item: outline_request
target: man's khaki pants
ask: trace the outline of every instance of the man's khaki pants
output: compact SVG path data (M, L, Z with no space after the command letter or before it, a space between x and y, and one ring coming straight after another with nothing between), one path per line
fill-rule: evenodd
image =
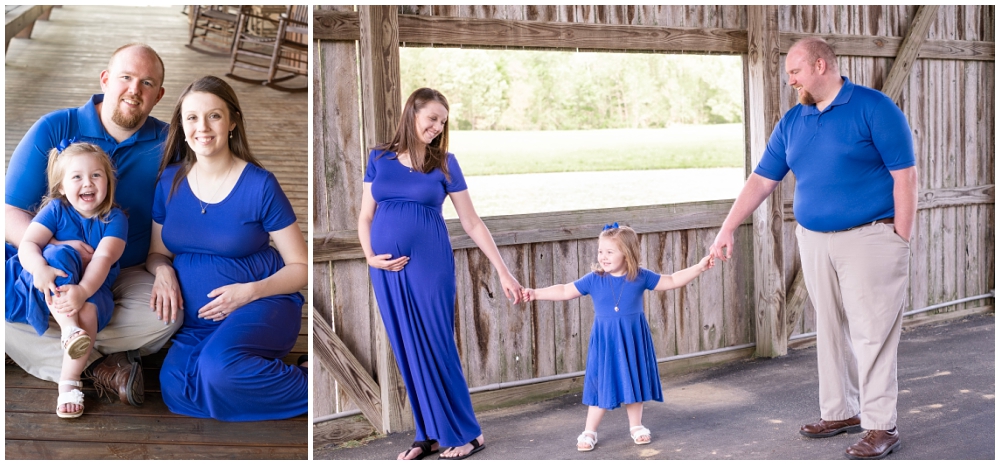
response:
M164 324L151 309L149 304L154 278L142 265L122 269L112 288L115 304L114 314L106 327L98 333L88 364L92 363L104 355L131 350L139 349L142 356L158 352L183 323L183 311L179 312L177 321L172 324ZM49 329L40 337L30 325L6 322L5 329L5 353L28 373L42 379L58 382L63 358L63 351L60 340L60 327L50 315Z
M861 425L864 429L889 430L895 427L898 388L896 375L898 342L900 338L903 308L909 275L909 244L895 233L892 224L877 223L834 233L812 232L798 225L796 232L801 256L803 274L808 293L817 313L817 349L821 419L829 421L845 420L861 413Z

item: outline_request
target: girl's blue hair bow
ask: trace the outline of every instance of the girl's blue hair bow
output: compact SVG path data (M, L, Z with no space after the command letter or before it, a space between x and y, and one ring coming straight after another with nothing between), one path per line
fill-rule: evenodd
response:
M64 150L77 141L75 137L72 137L68 139L62 139L57 145L57 149L58 153L62 153Z
M602 232L611 229L617 229L619 228L619 224L616 222L612 224L607 224L603 227Z

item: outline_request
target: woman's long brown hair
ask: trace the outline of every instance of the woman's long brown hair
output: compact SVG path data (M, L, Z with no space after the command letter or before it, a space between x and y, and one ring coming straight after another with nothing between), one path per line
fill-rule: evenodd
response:
M388 151L396 153L409 153L411 165L414 170L424 173L428 173L437 168L441 170L450 182L450 177L447 167L447 163L449 124L446 118L442 132L429 144L425 145L418 137L415 124L417 113L429 102L438 102L449 112L449 105L445 96L436 90L428 88L419 88L411 94L404 105L402 115L393 138L387 143L376 146L374 150Z
M173 195L180 183L190 171L197 159L195 154L186 142L181 112L183 102L188 95L193 92L202 92L209 93L218 97L225 102L229 111L229 120L236 123L228 142L230 151L238 158L259 167L263 168L252 154L247 141L243 116L236 94L230 85L220 78L213 76L205 76L191 83L179 96L172 115L166 142L158 176L162 175L167 166L176 163L182 164L174 177L168 198Z

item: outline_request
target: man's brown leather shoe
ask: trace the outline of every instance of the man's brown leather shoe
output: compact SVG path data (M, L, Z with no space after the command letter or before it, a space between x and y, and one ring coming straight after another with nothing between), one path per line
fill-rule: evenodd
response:
M142 368L139 353L136 349L132 351L115 353L108 356L88 369L87 377L93 381L99 396L107 396L112 399L116 392L120 401L137 407L144 402L144 388Z
M855 459L881 459L900 447L901 444L896 427L891 430L868 430L862 438L856 443L848 448L845 453L848 458Z
M860 416L857 415L849 419L836 421L826 421L821 419L819 422L805 425L800 428L800 434L807 437L814 438L825 438L834 436L851 430L860 429Z

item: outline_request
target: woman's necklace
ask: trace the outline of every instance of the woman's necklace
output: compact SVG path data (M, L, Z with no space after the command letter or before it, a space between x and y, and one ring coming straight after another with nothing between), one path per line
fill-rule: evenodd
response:
M227 172L221 183L219 185L214 193L207 199L209 203L203 202L197 195L196 198L200 204L201 210L201 215L206 213L207 206L211 201L218 194L225 182L228 178L235 163L235 159L233 159ZM195 166L195 180L200 192L202 192L200 184L200 179L197 175L198 170Z
M412 165L412 159L408 153L406 155L408 163L409 161L410 163L410 167L403 163L403 160L399 159L401 155L397 155L397 159L399 160L400 164L403 164L403 166L408 168L410 173L414 172L414 169Z
M619 304L621 299L623 295L626 284L624 278L623 280L623 285L618 297L615 303L614 309L615 313L619 311ZM614 281L612 279L611 283L612 297L613 295L613 285Z

